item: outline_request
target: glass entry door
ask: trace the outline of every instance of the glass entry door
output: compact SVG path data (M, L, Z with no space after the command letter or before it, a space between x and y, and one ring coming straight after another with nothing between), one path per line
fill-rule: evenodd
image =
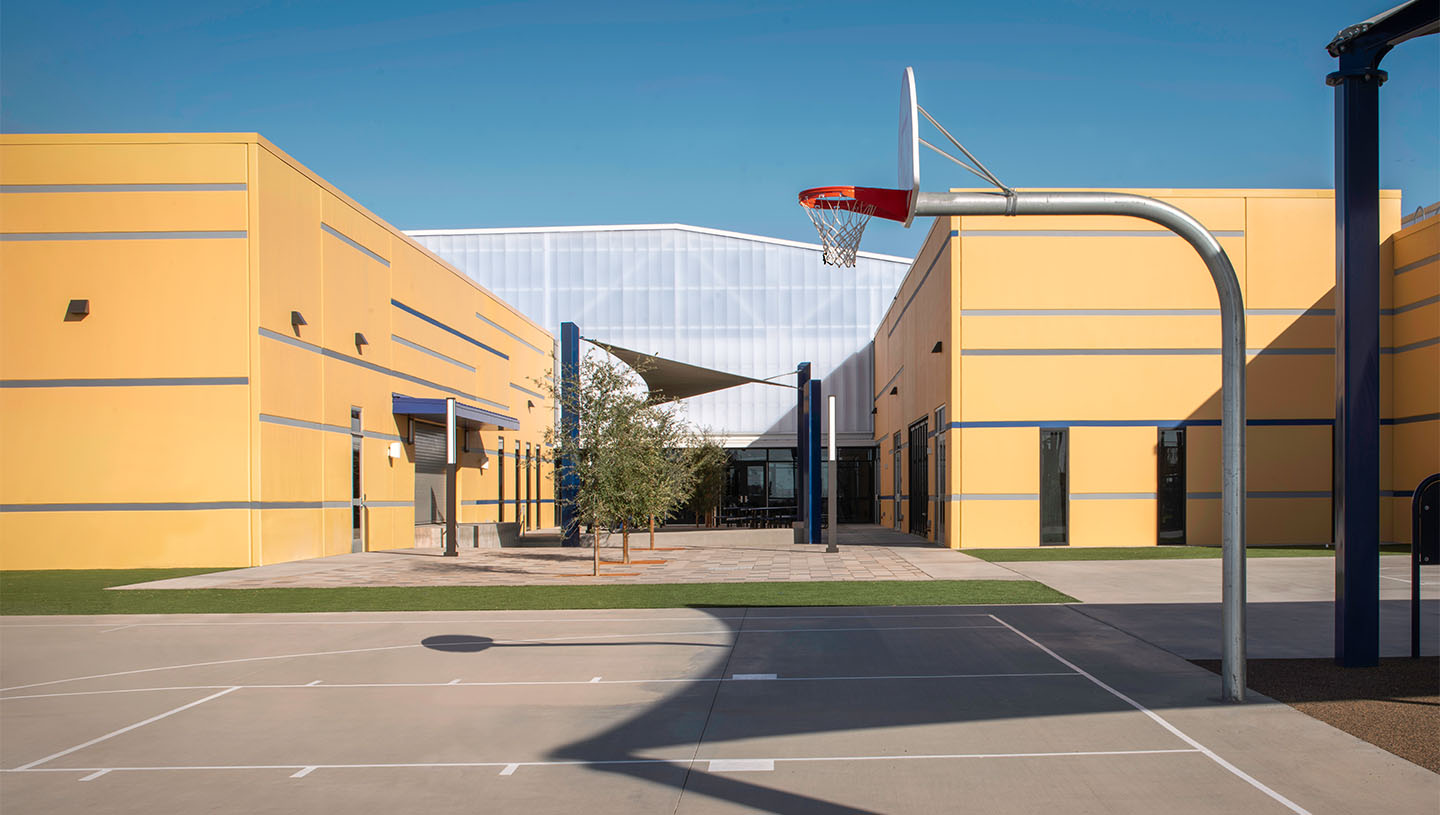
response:
M1158 463L1157 482L1157 543L1161 545L1184 545L1186 541L1186 504L1185 433L1184 429L1160 429L1158 433L1157 454Z

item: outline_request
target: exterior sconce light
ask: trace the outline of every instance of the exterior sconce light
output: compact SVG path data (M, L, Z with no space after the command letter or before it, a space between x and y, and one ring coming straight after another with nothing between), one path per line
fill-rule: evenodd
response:
M527 409L532 410L536 407L534 403L533 400L527 400Z
M299 328L308 324L299 311L292 310L290 314L290 321L292 328L296 330L297 334Z
M942 341L937 341L931 349L931 353L941 353L943 349L943 345Z
M403 451L402 442L391 442L387 449L387 454L390 459L397 459L403 456Z
M889 395L898 395L898 386L895 386L890 390Z
M871 415L875 415L878 414L878 408L876 407L872 407L871 414Z
M66 314L66 320L78 320L82 319L90 313L89 299L71 299L68 304Z
M361 351L363 347L370 344L362 332L356 332L354 335L354 339L357 351Z

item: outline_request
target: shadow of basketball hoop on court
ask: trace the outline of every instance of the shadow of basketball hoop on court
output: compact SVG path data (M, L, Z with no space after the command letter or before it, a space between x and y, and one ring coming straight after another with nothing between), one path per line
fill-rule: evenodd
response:
M473 653L483 651L495 645L493 639L487 637L470 635L437 635L422 640L420 645L433 650L455 653Z

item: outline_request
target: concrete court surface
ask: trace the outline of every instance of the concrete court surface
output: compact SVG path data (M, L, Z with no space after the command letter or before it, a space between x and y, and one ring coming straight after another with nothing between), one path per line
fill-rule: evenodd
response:
M1042 582L1083 602L1075 610L1116 626L1145 641L1188 659L1219 659L1222 636L1220 611L1221 563L1219 559L1174 560L1009 562L1002 564L1019 575ZM1334 655L1334 561L1332 557L1247 558L1247 654L1254 658L1316 658ZM1410 655L1410 560L1408 554L1381 557L1380 578L1381 656ZM1440 566L1424 566L1421 575L1422 606L1421 651L1424 655L1440 654Z
M6 812L233 812L860 813L1433 813L1440 798L1440 777L1262 696L1240 706L1219 703L1216 676L1066 605L991 607L545 611L7 618L0 622L0 807Z

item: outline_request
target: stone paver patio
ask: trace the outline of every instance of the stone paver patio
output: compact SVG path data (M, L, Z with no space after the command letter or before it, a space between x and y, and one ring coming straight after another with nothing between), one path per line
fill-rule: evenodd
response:
M551 585L884 580L977 579L1027 579L1011 570L923 542L917 538L881 526L841 526L838 554L826 554L824 545L796 545L789 529L667 529L656 534L656 551L649 551L647 533L631 533L631 564L612 562L621 560L620 535L602 536L600 577L592 576L592 549L560 548L554 530L526 535L529 546L499 549L461 549L458 558L443 558L439 549L422 548L351 554L123 586L156 589L478 585Z

